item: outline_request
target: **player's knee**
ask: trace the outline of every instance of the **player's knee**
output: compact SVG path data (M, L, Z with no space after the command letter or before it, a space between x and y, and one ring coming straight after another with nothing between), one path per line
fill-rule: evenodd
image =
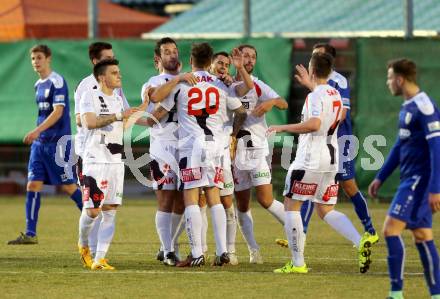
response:
M27 191L36 192L37 192L41 191L43 184L43 182L39 181L29 181L27 184Z
M428 241L433 239L432 229L417 229L412 231L414 239L415 242L418 243Z
M324 218L327 214L329 212L332 210L333 210L333 206L319 205L317 205L316 210L318 215L321 219L325 219Z
M87 209L87 215L92 218L96 218L99 214L100 213L100 209Z
M66 193L70 195L74 193L78 188L79 187L75 184L70 184L68 185L61 185L61 190Z
M342 187L345 192L349 197L353 197L359 190L354 179L349 179L351 180L343 181L341 183Z
M385 224L382 230L384 237L397 236L399 236L401 234L401 230L398 228L394 227L394 226L389 224Z

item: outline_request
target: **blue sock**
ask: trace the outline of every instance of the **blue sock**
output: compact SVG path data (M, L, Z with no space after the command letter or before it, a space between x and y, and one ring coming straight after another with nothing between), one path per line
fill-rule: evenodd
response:
M75 191L75 192L71 194L70 198L75 202L80 211L81 211L83 207L82 194L79 188Z
M301 216L303 223L303 228L304 234L306 234L308 229L308 225L312 215L313 214L314 206L313 202L309 200L305 201L304 201L301 208Z
M401 291L403 287L403 269L405 253L404 244L402 238L399 236L390 236L385 238L387 244L388 250L388 267L391 284L391 291Z
M369 234L374 234L376 233L374 228L372 224L371 218L368 211L367 203L365 199L360 191L358 191L352 198L351 196L351 200L354 206L356 214L361 221L364 227L365 231L371 233Z
M419 252L420 256L424 269L425 278L430 290L431 295L435 295L440 294L440 277L439 258L438 253L433 240L423 242L415 244Z
M38 192L27 191L26 198L26 206L25 204L26 212L26 235L31 236L35 236L36 234L36 230L38 218L38 215L40 207L40 193Z

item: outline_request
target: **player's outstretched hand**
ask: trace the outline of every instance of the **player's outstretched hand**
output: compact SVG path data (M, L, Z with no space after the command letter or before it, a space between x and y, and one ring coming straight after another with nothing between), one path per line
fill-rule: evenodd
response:
M263 116L266 113L272 109L273 105L274 104L270 101L266 101L268 102L264 102L255 107L255 108L252 112L253 115L259 117Z
M238 48L234 48L231 53L230 59L236 69L240 69L244 67L244 61L243 54Z
M440 193L429 193L429 203L431 207L432 212L434 213L440 211Z
M370 184L368 188L368 193L370 197L375 198L377 197L378 191L382 184L382 182L378 179L374 179Z
M296 65L295 69L296 67L297 74L294 76L297 81L302 85L307 88L311 90L313 89L313 85L310 78L308 71L304 66L300 64L301 65Z
M186 82L190 85L196 85L198 83L197 79L193 73L189 72L187 73L183 73L179 75L179 82Z
M268 128L266 132L266 136L269 136L283 131L281 127L279 126L273 125Z
M26 134L23 140L24 143L28 145L32 144L32 142L38 138L40 134L41 133L37 130L35 129Z

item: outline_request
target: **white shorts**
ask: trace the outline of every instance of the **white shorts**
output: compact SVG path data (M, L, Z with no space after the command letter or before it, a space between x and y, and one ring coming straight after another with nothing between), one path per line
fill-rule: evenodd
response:
M211 187L215 186L222 189L223 187L223 170L221 166L221 156L213 157L208 157L205 161L201 161L200 156L194 156L193 150L187 150L183 151L179 151L179 155L180 159L179 163L180 175L180 183L179 190L191 189L201 187Z
M264 148L246 148L248 149L238 150L233 164L233 174L235 186L235 191L241 191L249 189L253 186L271 184L271 168L267 160L268 154L268 150Z
M232 195L234 191L234 179L232 173L232 167L231 163L229 147L225 148L224 153L221 159L223 172L223 178L224 184L223 189L220 190L220 196L225 196Z
M103 204L114 205L121 205L122 203L124 177L125 167L123 163L84 163L83 168L84 185L83 190L83 202L85 208L97 208L102 207Z
M316 203L333 205L337 203L337 198L339 185L336 179L337 172L317 172L306 170L300 170L289 168L285 182L285 187L283 195L289 198L302 201L310 200Z
M178 159L178 151L176 147L170 144L168 144L162 148L162 152L160 155L152 153L150 149L150 155L153 159L150 163L150 169L152 180L152 186L153 190L178 190L178 177L176 172L178 171L178 167L177 163Z

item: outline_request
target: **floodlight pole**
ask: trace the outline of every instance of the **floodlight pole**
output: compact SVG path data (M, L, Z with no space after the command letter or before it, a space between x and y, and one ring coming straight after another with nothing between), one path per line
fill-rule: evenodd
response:
M413 37L413 0L403 0L405 1L405 5L404 9L405 13L405 38L409 38Z
M93 39L97 38L99 33L98 26L98 8L97 1L100 1L98 0L88 0L88 37L89 39Z
M243 18L243 29L244 37L249 38L251 35L251 1L249 0L243 0L244 15Z

